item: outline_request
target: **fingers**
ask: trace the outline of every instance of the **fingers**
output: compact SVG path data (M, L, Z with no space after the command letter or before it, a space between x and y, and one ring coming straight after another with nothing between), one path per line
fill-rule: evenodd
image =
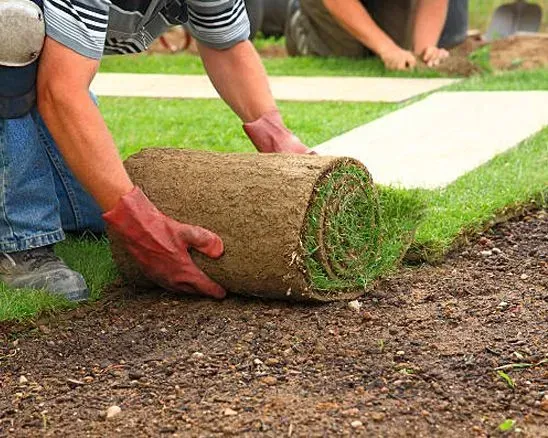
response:
M438 66L443 59L449 57L449 51L435 47L428 47L424 52L422 57L423 61L427 64L428 67L434 67Z
M202 271L196 266L196 265L192 264L187 266L186 272L183 275L181 280L174 282L170 288L178 292L194 293L218 299L223 299L226 295L226 291L218 284L212 280Z
M182 224L180 231L181 238L191 247L197 250L207 256L216 259L221 257L224 252L224 246L221 238L214 233L201 227Z

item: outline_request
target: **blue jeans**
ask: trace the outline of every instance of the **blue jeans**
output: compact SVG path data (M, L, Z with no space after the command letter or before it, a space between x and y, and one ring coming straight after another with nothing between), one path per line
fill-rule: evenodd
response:
M65 239L65 232L83 232L87 230L96 233L104 232L104 225L98 205L78 182L66 165L46 126L35 108L26 116L16 119L0 119L0 252L15 252L53 244Z

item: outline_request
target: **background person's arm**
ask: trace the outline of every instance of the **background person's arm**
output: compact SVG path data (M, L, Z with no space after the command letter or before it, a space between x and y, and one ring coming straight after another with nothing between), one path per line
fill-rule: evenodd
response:
M358 0L323 0L325 7L339 23L348 32L364 45L377 54L383 61L387 68L401 70L414 67L416 62L412 53L401 48L378 26L364 7Z
M444 49L436 47L440 37L446 20L449 0L418 0L413 31L413 49L416 55L420 57L430 67L438 65L441 60L449 56L449 53Z

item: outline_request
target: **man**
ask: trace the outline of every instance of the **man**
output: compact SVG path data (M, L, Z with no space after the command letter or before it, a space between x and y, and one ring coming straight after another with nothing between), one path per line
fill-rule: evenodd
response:
M199 270L190 258L189 249L193 248L211 257L221 257L224 244L217 235L200 227L179 223L158 211L139 188L134 186L124 169L113 139L88 89L103 54L140 52L170 25L186 23L196 40L206 69L218 92L243 121L244 130L260 152L306 153L310 151L284 126L271 94L264 69L256 52L248 40L249 26L243 0L111 0L45 0L37 5L28 0L3 0L0 10L0 175L0 279L12 287L42 288L75 301L85 300L89 293L84 280L80 274L69 269L53 252L53 245L64 239L64 231L103 231L105 222L119 235L127 248L150 278L170 290L203 294L221 299L226 292ZM36 81L37 107L32 98Z
M417 57L430 67L434 67L450 55L446 49L461 43L466 37L467 28L468 0L299 0L291 0L288 22L286 26L286 44L290 55L311 55L322 56L363 57L373 52L381 58L386 68L393 70L403 70L415 67Z

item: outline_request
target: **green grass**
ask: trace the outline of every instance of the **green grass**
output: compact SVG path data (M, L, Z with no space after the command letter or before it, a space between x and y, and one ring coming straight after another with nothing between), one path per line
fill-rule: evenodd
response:
M116 270L113 264L108 243L105 239L98 240L94 238L88 237L86 238L70 238L56 247L56 251L67 263L71 268L81 272L86 279L93 300L98 299L104 286L112 282L116 276ZM0 282L0 321L26 318L31 317L38 313L75 307L72 303L60 298L39 291L27 290L11 290Z
M410 72L387 71L380 60L376 58L369 58L356 60L344 58L296 57L298 58L267 58L263 60L267 73L272 76L371 76L408 77ZM196 75L205 74L205 70L199 57L195 55L182 53L183 54L166 55L148 54L128 56L109 56L104 58L101 63L100 71L104 73L146 73L181 74ZM413 72L412 77L443 77L440 73L427 69L421 69Z
M396 246L411 243L406 239L415 227L418 217L422 218L414 239L411 253L424 259L437 260L467 236L481 230L506 210L526 204L533 200L546 206L548 174L548 127L514 149L502 154L483 166L469 173L442 190L401 190L381 188L380 193L384 215L387 219L385 235L405 238L392 240ZM242 131L239 121L222 102L213 100L184 101L131 98L101 98L100 107L124 157L136 152L144 147L169 146L219 151L240 152L254 150ZM280 107L287 123L307 144L313 146L357 126L400 108L398 104L348 103L313 103L281 102ZM96 299L101 289L115 277L115 271L106 241L97 242L87 239L73 239L59 246L58 251L70 265L84 274ZM546 90L548 86L548 70L538 70L531 72L513 72L485 75L471 78L449 88L451 90ZM67 303L38 292L14 292L0 285L0 320L21 319L31 317L39 312L69 307ZM401 246L387 249L384 260L392 267L396 258L387 255L401 253Z

